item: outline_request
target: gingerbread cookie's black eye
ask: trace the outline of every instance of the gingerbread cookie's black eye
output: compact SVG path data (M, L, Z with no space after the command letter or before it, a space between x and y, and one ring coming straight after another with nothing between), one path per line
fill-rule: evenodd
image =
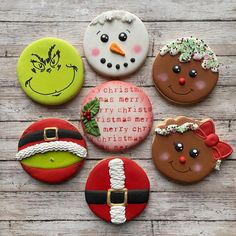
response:
M172 68L173 72L176 73L180 73L181 71L181 67L178 65L174 65Z
M102 42L106 43L107 41L108 43L109 38L110 37L106 34L102 34L100 38Z
M183 143L179 142L177 142L173 145L175 145L175 150L178 152L182 151L184 148Z
M197 76L197 71L194 69L193 69L189 71L189 76L193 78Z
M118 37L120 41L126 41L127 39L127 34L125 32L121 32Z
M189 155L194 158L196 158L199 154L199 150L195 148L194 148L189 151Z

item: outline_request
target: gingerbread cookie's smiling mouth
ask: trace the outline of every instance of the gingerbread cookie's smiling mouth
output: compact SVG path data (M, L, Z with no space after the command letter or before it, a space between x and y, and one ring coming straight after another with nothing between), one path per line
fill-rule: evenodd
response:
M191 89L187 92L185 93L179 93L173 90L172 86L170 85L167 87L171 89L170 90L174 93L178 95L186 95L192 92L193 91L195 90Z
M170 161L169 164L171 165L172 169L178 172L182 173L186 173L190 171L191 171L191 170L190 166L187 170L184 170L184 171L176 169L173 164L173 161Z
M74 82L75 78L75 74L78 70L78 68L76 66L72 65L66 65L66 67L71 68L72 68L73 72L73 76L72 79L68 85L62 89L53 91L54 92L47 93L43 93L36 90L31 86L31 83L30 83L33 78L34 77L32 77L25 82L25 87L29 86L30 89L36 93L40 94L41 95L47 96L48 95L56 96L60 96L63 91L70 87L73 82Z

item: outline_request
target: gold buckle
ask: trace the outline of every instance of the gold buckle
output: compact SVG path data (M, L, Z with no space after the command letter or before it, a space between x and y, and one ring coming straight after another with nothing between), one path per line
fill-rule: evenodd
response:
M107 205L111 207L112 206L126 206L128 201L128 192L127 188L119 189L114 189L110 188L109 190L108 188L107 195ZM124 201L121 203L112 203L111 200L111 193L113 192L122 192L124 195Z
M44 139L45 141L49 141L58 140L58 128L56 127L46 127L48 128L44 128ZM50 130L54 130L55 132L55 136L53 137L47 137L47 131Z

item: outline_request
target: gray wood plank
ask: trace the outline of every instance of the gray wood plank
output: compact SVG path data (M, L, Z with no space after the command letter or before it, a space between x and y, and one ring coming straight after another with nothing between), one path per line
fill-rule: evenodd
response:
M198 235L205 236L235 236L236 228L236 222L234 221L227 222L223 221L219 222L214 221L210 222L210 221L206 222L200 221L167 221L155 221L153 222L154 228L153 226L155 236L177 236L175 235L182 236L194 236Z
M140 216L135 219L140 220L168 220L172 221L179 220L205 220L236 221L236 197L235 192L227 192L227 194L223 192L214 193L202 192L151 192L148 206ZM97 218L89 209L85 200L83 192L2 192L0 195L0 220L66 220L93 220Z
M180 22L145 22L150 38L150 46L149 55L156 55L161 46L179 37L191 36L199 37L206 41L206 43L210 45L217 55L236 55L236 40L235 21L222 21L216 22L212 21L206 22L186 22L182 21ZM84 55L82 46L83 42L84 33L88 25L88 22L8 22L0 24L0 55L3 56L7 55L10 56L19 56L22 50L30 43L42 37L47 37L49 36L58 37L66 40L76 47L79 51L81 55Z
M221 171L216 171L212 172L209 176L198 183L186 186L174 183L163 176L157 171L151 159L147 160L135 160L146 172L150 181L151 191L154 192L193 192L191 191L200 192L236 192L236 171L235 173L236 165L236 161L228 160L223 163L221 167ZM98 162L97 160L86 160L85 164L79 173L75 177L68 181L62 184L55 185L51 185L45 184L35 180L28 175L22 168L20 164L16 161L0 161L0 192L20 192L27 191L25 192L34 191L53 191L57 192L76 191L84 191L85 186L89 173L92 169Z
M0 81L0 87L11 87L20 88L17 78L16 71L16 67L18 58L5 57L0 58L0 66L1 70ZM218 58L221 64L218 85L231 86L236 86L236 56L219 56ZM152 65L156 57L148 57L144 65L135 74L125 77L124 81L133 83L138 86L149 86L153 85L152 76ZM86 59L83 58L84 63L84 67L86 72L84 80L84 86L87 87L95 86L108 80L101 76L100 76L94 72L88 64Z
M152 21L161 20L165 21L182 20L236 20L235 11L236 5L234 0L228 1L213 0L209 2L203 1L185 0L180 2L172 0L160 1L162 0L150 1L145 1L139 0L135 1L127 0L121 0L118 5L111 4L111 2L107 0L97 0L95 4L90 4L87 0L75 1L56 1L56 2L48 0L40 1L30 1L25 0L18 2L3 0L1 3L0 20L3 21L54 21L89 21L97 15L104 11L114 9L124 9L136 14L142 19L146 21Z

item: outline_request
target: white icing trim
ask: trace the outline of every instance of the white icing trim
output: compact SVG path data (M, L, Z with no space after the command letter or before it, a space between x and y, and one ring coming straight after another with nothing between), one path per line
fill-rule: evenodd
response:
M160 135L165 136L170 135L168 134L179 133L183 133L189 130L193 130L193 131L197 129L198 128L198 124L189 122L187 122L179 126L175 124L169 125L165 128L159 128L159 127L155 129L155 132Z
M107 22L110 22L114 20L120 20L124 23L128 23L128 24L132 23L135 19L135 16L132 14L126 11L116 10L111 10L113 11L108 11L101 14L94 19L90 24L90 25L94 25L98 24L103 25Z
M125 186L125 180L124 163L121 159L117 158L110 160L108 166L109 166L110 184L111 188L119 190L119 189L123 189ZM126 207L124 206L111 206L110 210L111 222L115 224L120 224L125 222L126 221L125 212Z
M15 157L16 157L17 160L21 160L25 158L29 157L38 153L44 153L52 151L67 151L72 153L78 156L79 157L85 158L87 155L87 149L78 144L73 142L63 141L54 141L52 142L46 142L27 147L28 148L23 149L17 153Z

